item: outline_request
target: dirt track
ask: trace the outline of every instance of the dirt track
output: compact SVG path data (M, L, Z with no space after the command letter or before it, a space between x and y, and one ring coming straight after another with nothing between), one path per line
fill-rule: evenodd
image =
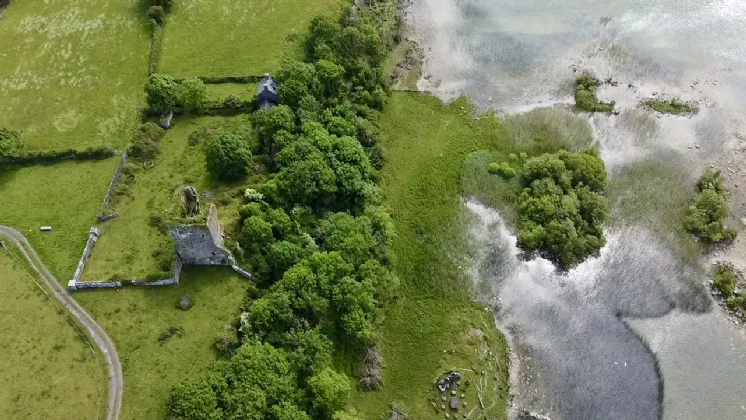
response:
M43 262L25 237L15 229L5 226L0 226L0 239L6 239L8 243L16 246L39 276L48 292L52 292L55 298L64 305L86 330L88 334L100 349L107 363L109 375L109 388L107 420L118 420L122 403L123 381L122 369L117 351L114 344L104 330L85 309L81 307L78 303L53 275Z

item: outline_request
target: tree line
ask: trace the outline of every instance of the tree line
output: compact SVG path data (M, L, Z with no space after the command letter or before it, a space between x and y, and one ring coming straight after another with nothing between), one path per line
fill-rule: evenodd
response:
M390 215L382 205L381 193L376 183L384 154L379 144L381 134L375 122L390 93L383 67L392 39L375 24L382 18L373 8L350 8L338 19L324 16L315 18L309 28L304 60L287 61L277 73L282 105L256 112L252 117L253 134L245 136L218 128L202 138L209 171L217 178L239 178L251 172L251 165L266 168L266 174L250 177L253 181L245 191L234 254L255 274L259 287L251 289L234 339L220 340L220 349L226 356L205 375L188 379L174 388L168 402L168 418L174 420L200 419L353 420L359 417L353 412L343 411L351 386L349 377L332 367L333 354L341 350L360 359L376 342L376 325L381 319L381 307L394 298L398 282L388 267L392 228ZM171 105L179 95L159 98L155 105Z

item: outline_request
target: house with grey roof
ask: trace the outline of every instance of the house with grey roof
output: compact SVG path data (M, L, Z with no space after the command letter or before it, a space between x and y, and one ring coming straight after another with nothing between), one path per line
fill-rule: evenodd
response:
M276 105L279 103L279 87L278 82L267 73L263 79L259 82L257 96L259 107L259 109L266 109Z

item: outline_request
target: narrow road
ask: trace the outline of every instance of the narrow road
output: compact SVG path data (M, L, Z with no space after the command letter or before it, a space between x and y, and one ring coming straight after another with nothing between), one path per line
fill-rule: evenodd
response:
M110 384L109 388L107 420L118 420L122 404L123 382L122 370L118 354L114 344L104 330L93 318L71 295L65 287L61 285L43 262L25 237L18 231L10 227L0 225L0 239L5 239L17 247L44 283L49 291L53 293L54 297L62 303L87 331L100 349L108 366Z

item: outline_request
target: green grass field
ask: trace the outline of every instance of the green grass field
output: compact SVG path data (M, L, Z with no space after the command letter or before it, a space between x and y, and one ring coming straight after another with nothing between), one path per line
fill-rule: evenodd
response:
M13 1L0 23L0 103L3 109L0 115L0 125L21 131L30 149L57 149L104 145L121 148L128 141L131 131L137 123L138 113L144 98L142 86L146 78L149 49L149 32L135 0L113 0L25 1Z
M10 420L51 418L64 419L98 419L105 415L106 407L105 397L107 392L106 373L102 361L79 335L74 326L69 323L56 300L47 298L37 287L33 280L15 260L0 247L0 278L2 282L3 292L0 296L0 337L0 351L3 356L0 360L0 418Z
M41 165L3 169L0 173L0 195L3 203L0 207L0 224L11 226L24 233L45 262L63 284L72 277L78 261L85 245L90 227L95 225L96 221L95 217L100 208L119 159L112 158L106 160L91 162L65 162L52 165ZM49 225L53 227L53 232L40 232L39 227Z
M178 3L168 19L159 71L176 77L199 76L218 76L259 75L276 70L284 59L300 54L299 42L311 19L320 14L338 12L341 0L225 0L218 3L207 0L185 0Z
M397 235L393 245L394 268L402 283L399 300L386 309L379 345L385 361L384 386L379 392L367 393L358 392L352 402L369 420L378 419L393 402L402 402L412 419L442 418L440 395L434 391L433 382L445 369L477 367L477 371L485 370L493 388L488 396L494 403L488 413L490 418L505 419L508 392L507 343L495 328L491 314L472 301L474 285L463 269L467 267L468 246L466 226L461 224L460 175L463 160L474 150L496 148L505 141L505 129L493 118L475 119L468 115L469 105L461 100L448 107L434 97L401 93L394 93L382 117L382 126L387 135L387 163L382 172L386 201L392 212ZM493 357L486 360L469 338L473 329L481 329L486 335ZM466 399L476 404L476 399L469 394ZM430 404L435 398L437 409Z
M131 198L124 198L114 206L120 217L100 226L102 235L92 253L83 275L85 281L107 280L113 275L142 279L147 275L165 271L159 265L158 259L153 256L154 251L162 250L168 256L172 255L172 243L170 237L149 226L150 215L159 215L166 218L179 212L180 206L178 191L189 184L195 187L201 195L201 207L204 214L208 211L211 202L221 201L224 206L233 202L225 200L233 187L240 187L244 183L229 184L214 182L206 172L204 154L200 145L189 146L188 136L198 128L220 121L223 117L186 117L177 119L160 143L161 151L152 168L139 170L135 183L130 186ZM221 212L219 204L219 215L222 222L228 223L232 214L236 213L237 205L232 207L230 212ZM238 116L231 120L244 124L247 130L251 129L247 116ZM214 196L208 199L201 194L210 191Z
M124 288L116 292L112 290L79 292L75 296L91 313L115 342L121 359L124 376L124 393L121 420L161 419L165 417L166 401L171 388L184 379L201 374L216 358L212 348L213 339L221 334L230 323L235 320L248 283L228 269L214 269L187 270L182 274L180 286L155 289ZM174 336L162 345L158 341L159 336L171 326L181 326L185 333L180 337ZM182 295L189 295L195 305L188 311L183 311L176 306Z
M207 98L209 102L217 101L222 103L228 95L232 95L245 102L256 100L257 88L257 84L252 83L248 84L226 83L224 84L210 84L206 85L207 89Z

